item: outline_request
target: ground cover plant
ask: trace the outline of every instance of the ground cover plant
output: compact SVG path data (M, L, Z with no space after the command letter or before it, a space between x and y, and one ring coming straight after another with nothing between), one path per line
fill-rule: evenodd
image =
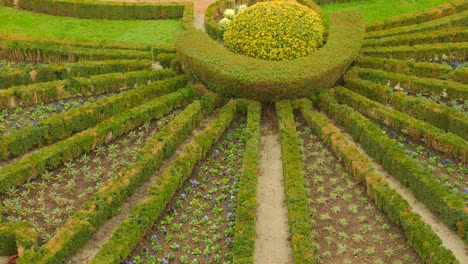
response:
M171 262L182 263L227 263L232 262L232 249L234 242L234 221L236 217L237 190L238 190L240 171L243 161L242 157L245 145L245 120L237 120L220 141L210 152L206 160L202 161L194 170L192 175L176 194L157 223L147 234L134 251L131 258L123 263L167 263Z
M130 20L112 20L82 19L67 17L60 17L33 13L21 10L0 6L0 16L2 20L0 27L2 34L10 34L22 37L26 37L33 39L62 40L61 39L80 41L92 40L97 41L117 41L133 43L141 43L149 45L160 44L172 44L172 37L175 32L182 31L182 23L180 19L168 20L154 20L150 21Z
M351 175L347 173L328 147L324 145L321 141L304 122L300 117L296 122L302 145L301 145L305 167L306 183L309 202L308 210L313 222L313 236L316 242L318 262L343 263L421 263L420 259L405 239L405 234L391 222L386 215L382 214L377 207L366 195L366 189L354 182Z
M0 6L0 102L0 255L10 255L18 264L49 263L165 263L275 263L277 257L292 263L454 263L468 263L466 248L468 241L468 135L467 102L468 98L467 35L468 4L466 0L386 1L298 0L300 10L314 10L317 25L326 20L323 45L305 57L281 61L268 61L228 52L229 37L221 37L256 2L218 0L206 10L204 34L201 19L208 4L201 0L193 3L141 4L55 0L20 0L14 9L12 0L2 0ZM261 228L263 220L270 219L264 208L283 214L281 225L272 220L284 239L269 239L278 230ZM264 34L288 30L291 25L280 19ZM285 57L284 38L274 60ZM258 43L262 28L255 28L252 41ZM278 252L260 252L266 243ZM284 192L284 199L263 199ZM240 27L252 26L250 18ZM360 10L341 10L352 6Z
M145 146L154 135L177 114L177 110L170 114L154 121L148 122L125 135L105 145L99 146L93 151L82 155L76 159L66 163L62 166L50 171L46 171L36 179L27 182L20 187L11 186L2 197L2 216L8 221L13 223L25 220L32 223L38 234L39 245L46 243L53 235L71 216L85 202L100 188L117 177L119 170L131 166L135 160L139 149Z

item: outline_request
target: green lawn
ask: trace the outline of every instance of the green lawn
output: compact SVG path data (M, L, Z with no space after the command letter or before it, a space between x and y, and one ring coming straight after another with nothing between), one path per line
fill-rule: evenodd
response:
M381 21L393 16L425 9L445 3L450 2L450 0L354 0L354 1L345 3L321 5L321 7L327 18L331 13L337 10L349 8L356 8L360 9L364 12L366 21L368 23L376 20Z
M151 44L171 44L174 33L182 30L182 24L181 20L118 20L105 20L83 19L45 15L0 6L0 32L3 33L36 38L47 39L90 40L97 40L118 41Z

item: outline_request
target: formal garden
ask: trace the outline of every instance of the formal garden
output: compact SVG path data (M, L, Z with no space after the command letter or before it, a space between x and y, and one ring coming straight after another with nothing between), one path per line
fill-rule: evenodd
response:
M426 263L439 264L468 263L468 0L278 0L266 1L244 0L144 0L0 0L0 263L41 264L123 263L128 264L209 263L234 264L391 263Z

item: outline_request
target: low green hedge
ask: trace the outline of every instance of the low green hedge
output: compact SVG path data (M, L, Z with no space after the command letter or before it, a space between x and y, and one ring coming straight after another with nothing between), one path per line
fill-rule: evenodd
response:
M450 132L459 136L468 141L468 119L465 114L458 111L450 107L432 102L428 100L420 98L408 96L406 94L399 92L394 93L391 88L369 81L363 80L347 75L345 77L346 87L351 90L385 105L390 105L397 110L408 114L442 129L447 132Z
M0 90L11 86L24 85L34 83L45 82L68 79L74 77L89 77L93 75L97 75L116 72L123 72L147 70L152 70L152 62L148 60L109 60L105 61L87 61L75 63L55 63L47 65L27 65L23 67L0 71Z
M109 182L89 199L52 238L45 246L36 251L32 250L26 252L24 258L20 258L19 263L29 264L32 263L62 263L67 257L76 252L83 246L90 237L105 221L118 213L119 209L128 197L132 195L138 187L148 180L161 165L163 161L173 155L178 145L190 134L200 121L203 115L213 107L214 99L209 96L205 96L201 101L196 101L190 105L172 120L153 137L146 146L139 151L136 163L129 166L120 172L117 179Z
M455 81L465 84L468 84L468 68L459 68L454 71L452 79Z
M14 5L14 0L1 0L0 3L0 5L8 6L9 7L13 7Z
M382 176L374 168L369 158L360 153L357 146L346 137L338 128L334 126L326 116L313 110L310 101L304 100L299 103L301 112L308 125L315 131L326 144L330 146L337 157L344 161L346 170L352 175L356 181L365 183L368 195L372 198L379 208L385 212L394 223L403 228L410 244L425 263L459 263L451 252L444 247L441 240L428 224L426 224L417 213L412 212L410 205L398 192L391 188Z
M440 61L452 61L457 60L462 61L466 61L468 57L468 42L462 42L460 43L452 43L426 44L410 46L382 47L366 47L361 50L362 54L366 56L380 57L394 59L403 59L421 61L439 60Z
M283 169L285 201L286 206L288 210L288 219L293 261L295 263L314 263L315 261L312 231L312 223L308 214L307 194L306 193L301 149L300 148L300 140L296 130L296 126L294 118L293 109L290 101L278 101L276 106L280 136Z
M468 164L468 142L458 136L451 133L447 133L441 129L433 126L423 121L371 100L366 97L339 86L332 91L334 96L340 103L344 103L359 111L366 116L398 131L401 131L416 140L421 141L426 145L462 161Z
M257 186L259 171L259 163L261 108L260 103L253 101L245 101L239 100L240 105L239 108L247 112L246 143L243 159L243 163L238 191L236 216L233 252L233 264L237 264L254 263L254 255L256 236L257 193Z
M158 61L163 68L171 68L171 64L173 60L177 58L177 55L172 53L161 53L156 56L156 61Z
M363 43L363 47L396 46L406 45L410 46L415 45L436 43L451 42L465 42L468 38L468 29L463 27L453 27L455 28L442 29L431 31L420 32L412 34L391 36L377 39L368 39Z
M104 60L127 59L143 59L147 60L153 58L153 54L158 53L154 49L153 51L121 49L95 48L72 46L50 42L42 42L34 40L33 41L11 40L0 38L0 58L8 60L46 63L55 62L75 62L85 60Z
M195 91L193 88L185 88L173 93L162 96L142 105L120 113L105 120L94 127L83 131L55 144L39 149L20 159L14 161L0 168L0 193L6 191L10 186L20 184L43 173L47 170L53 169L63 163L78 157L78 156L112 140L133 129L147 121L160 117L173 111L175 108L183 106L193 99Z
M373 31L385 30L387 29L404 26L418 24L432 20L438 19L464 11L468 9L468 3L464 0L452 0L451 2L447 3L434 7L419 11L413 12L408 14L404 14L390 18L384 21L375 21L368 26L367 29L368 32Z
M359 56L355 61L355 66L363 68L370 68L378 70L392 72L400 74L410 75L414 75L419 77L439 79L452 79L451 74L453 70L450 66L446 65L437 64L428 62L417 62L405 60L390 59L384 58L369 57L365 56Z
M231 101L222 108L216 118L186 146L173 162L172 161L153 186L149 189L147 198L142 202L132 209L129 215L114 232L111 237L101 248L97 254L90 262L94 264L101 263L119 263L126 258L137 244L141 237L157 220L174 194L190 175L196 163L203 159L210 148L222 135L231 123L236 113L237 107L237 101Z
M37 13L41 13L59 16L67 16L88 19L132 20L168 19L182 18L185 4L173 2L171 3L139 3L117 2L96 1L86 0L18 0L18 4L19 8Z
M334 12L331 16L331 27L330 36L326 45L322 48L308 56L294 60L281 62L259 60L245 56L234 54L225 49L201 31L191 30L180 33L175 38L175 46L184 70L202 82L210 89L226 97L244 97L262 101L274 101L280 98L292 98L303 97L319 87L331 87L341 76L357 54L364 36L364 19L360 12L353 10Z
M95 102L87 104L82 106L54 116L40 122L35 126L22 129L0 137L0 160L6 160L12 157L19 156L36 147L39 147L59 141L79 132L89 128L110 117L120 112L134 107L160 96L174 91L187 85L187 80L185 76L179 76L157 82L151 85L135 89L111 96Z
M419 32L441 29L446 29L454 27L463 27L467 25L468 21L468 11L466 10L461 12L435 20L401 27L392 28L385 30L368 32L365 38L379 38L397 35L408 34L413 34Z
M29 222L7 223L0 221L0 256L8 256L17 254L22 255L23 251L32 247L36 246L37 242L37 234L33 226Z
M336 101L330 94L323 93L319 98L319 107L335 119L337 123L344 127L345 131L351 135L373 159L382 165L385 170L401 183L409 188L417 199L421 202L445 224L452 230L457 231L460 236L464 239L468 237L468 222L465 211L465 202L461 196L453 193L442 183L436 177L430 176L430 172L421 166L412 158L407 156L404 151L375 124L347 105L340 105Z
M138 71L122 73L112 73L100 75L95 75L88 78L79 77L75 77L65 80L40 83L18 86L14 86L0 91L0 107L3 108L13 109L19 106L29 106L37 104L53 102L63 99L81 96L99 95L109 93L118 92L123 90L132 89L138 86L146 85L152 82L174 76L174 72L170 70L152 70L148 71Z
M444 94L446 99L457 99L468 100L468 85L451 81L440 80L429 78L424 78L403 74L395 73L372 69L368 69L356 67L353 67L347 74L357 76L361 79L371 81L392 87L399 85L404 92L409 92L415 94L420 93L425 95L440 96Z

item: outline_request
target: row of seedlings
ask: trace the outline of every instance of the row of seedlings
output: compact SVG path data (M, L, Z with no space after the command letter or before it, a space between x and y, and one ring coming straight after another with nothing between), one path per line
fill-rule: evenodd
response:
M450 229L458 233L461 238L467 240L468 222L465 211L466 205L466 197L463 193L451 191L446 185L442 183L436 177L428 176L432 174L428 167L424 167L401 147L399 142L387 135L384 130L349 106L338 104L330 94L324 93L319 96L320 101L319 104L320 108L331 116L353 137L355 141L359 142L363 149L400 183L409 188L417 199L421 202Z
M29 161L37 171L32 170L36 175L25 175L11 174L8 183L18 181L21 176L37 176L18 187L10 184L7 190L2 196L2 214L8 222L20 222L24 220L32 222L39 236L39 246L49 241L52 236L76 211L94 193L108 181L114 179L122 168L133 165L139 149L145 145L151 136L155 133L173 117L173 111L191 101L194 95L193 89L188 88L161 97L145 104L109 118L96 126L55 144L41 149L23 159ZM19 165L14 162L8 166ZM65 165L57 167L62 161Z
M122 111L139 105L162 95L172 92L187 85L187 81L186 77L182 75L155 82L153 84L117 94L102 98L95 102L91 103L66 111L60 108L60 112L56 112L50 117L41 122L36 122L36 124L5 135L0 136L0 141L2 144L0 159L5 160L25 153L31 149L42 145L49 144L68 137L76 133L93 126L107 118ZM56 107L60 107L58 102Z
M7 143L3 146L8 147L4 152L6 156L11 155L11 150L15 150L22 154L35 147L44 145L50 142L59 142L31 152L18 158L6 161L0 169L0 189L3 193L11 186L15 184L19 185L27 180L45 172L46 169L55 168L60 164L96 147L96 144L108 141L123 132L101 123L116 115L126 116L133 112L132 108L139 105L133 105L126 100L119 100L112 101L108 100L109 104L102 104L96 109L107 111L95 112L83 105L83 112L79 110L73 111L71 116L66 115L53 117L49 123L36 129L26 129L24 133L20 131L16 134L7 135L3 137ZM184 101L177 102L177 99L185 99L191 96L190 91L185 90L166 95L171 90L176 90L187 83L184 75L176 78L163 81L140 95L143 96L151 91L165 97L154 99L135 109L143 109L146 104L151 104L182 105ZM129 99L138 101L140 94ZM115 108L126 104L132 107ZM9 139L15 139L10 145ZM100 131L100 127L106 128ZM111 133L108 137L106 133Z
M80 77L76 77L65 80L47 82L18 86L14 86L0 90L0 108L14 109L20 106L29 106L44 103L53 102L64 99L82 96L97 95L131 89L142 85L146 85L152 82L169 77L174 76L174 72L170 70L147 70L143 71L137 71L121 73L112 73L92 76L88 78Z
M349 139L324 115L314 110L309 100L303 99L296 102L296 107L302 113L297 118L299 131L301 135L304 159L307 164L304 168L306 171L309 189L310 213L314 223L314 235L318 242L319 261L339 263L459 263L452 253L443 246L441 240L417 213L412 212L410 205L399 193L392 189L372 164L371 159L361 152L356 144ZM350 223L348 219L356 219L357 221Z
M114 176L106 181L101 181L99 188L78 208L70 218L53 236L48 242L41 247L28 249L20 259L20 263L53 263L62 262L83 247L92 234L108 219L119 213L121 206L127 198L135 192L137 188L151 176L152 172L159 168L164 160L170 157L177 147L190 133L198 123L205 112L211 111L213 100L205 100L203 107L201 101L195 101L178 114L165 126L161 130L159 127L168 122L169 116L163 117L158 113L163 112L173 112L162 104L146 104L134 109L140 109L136 113L116 118L116 121L122 121L123 125L142 126L135 134L131 132L122 139L129 141L120 143L128 145L128 154L122 152L118 155L130 155L131 161L124 165L122 164ZM194 87L189 87L176 93L186 94L189 98L175 98L175 102L189 102L194 95ZM142 147L136 151L130 144L132 140ZM140 133L144 135L144 139L129 139ZM114 132L120 133L121 127L114 127ZM145 132L145 125L148 129L148 133ZM95 154L100 151L96 147ZM108 131L107 135L112 135Z
M231 101L222 108L215 119L188 144L177 158L168 166L148 192L147 198L132 210L129 217L122 223L94 258L91 263L106 263L110 260L116 262L121 261L139 263L166 263L170 262L185 263L223 263L227 262L242 263L253 260L253 254L255 237L256 185L258 172L260 105L255 102L239 100L241 101ZM244 116L235 115L238 111L247 112L247 125ZM238 256L235 252L242 252Z
M386 130L386 134L396 142L404 149L406 153L414 158L424 167L428 167L432 174L447 185L454 193L462 193L468 200L468 182L465 178L468 173L466 165L468 158L468 142L461 138L451 133L447 133L442 130L415 118L368 99L345 88L337 88L333 92L334 96L340 103L344 103L349 105L378 124Z

